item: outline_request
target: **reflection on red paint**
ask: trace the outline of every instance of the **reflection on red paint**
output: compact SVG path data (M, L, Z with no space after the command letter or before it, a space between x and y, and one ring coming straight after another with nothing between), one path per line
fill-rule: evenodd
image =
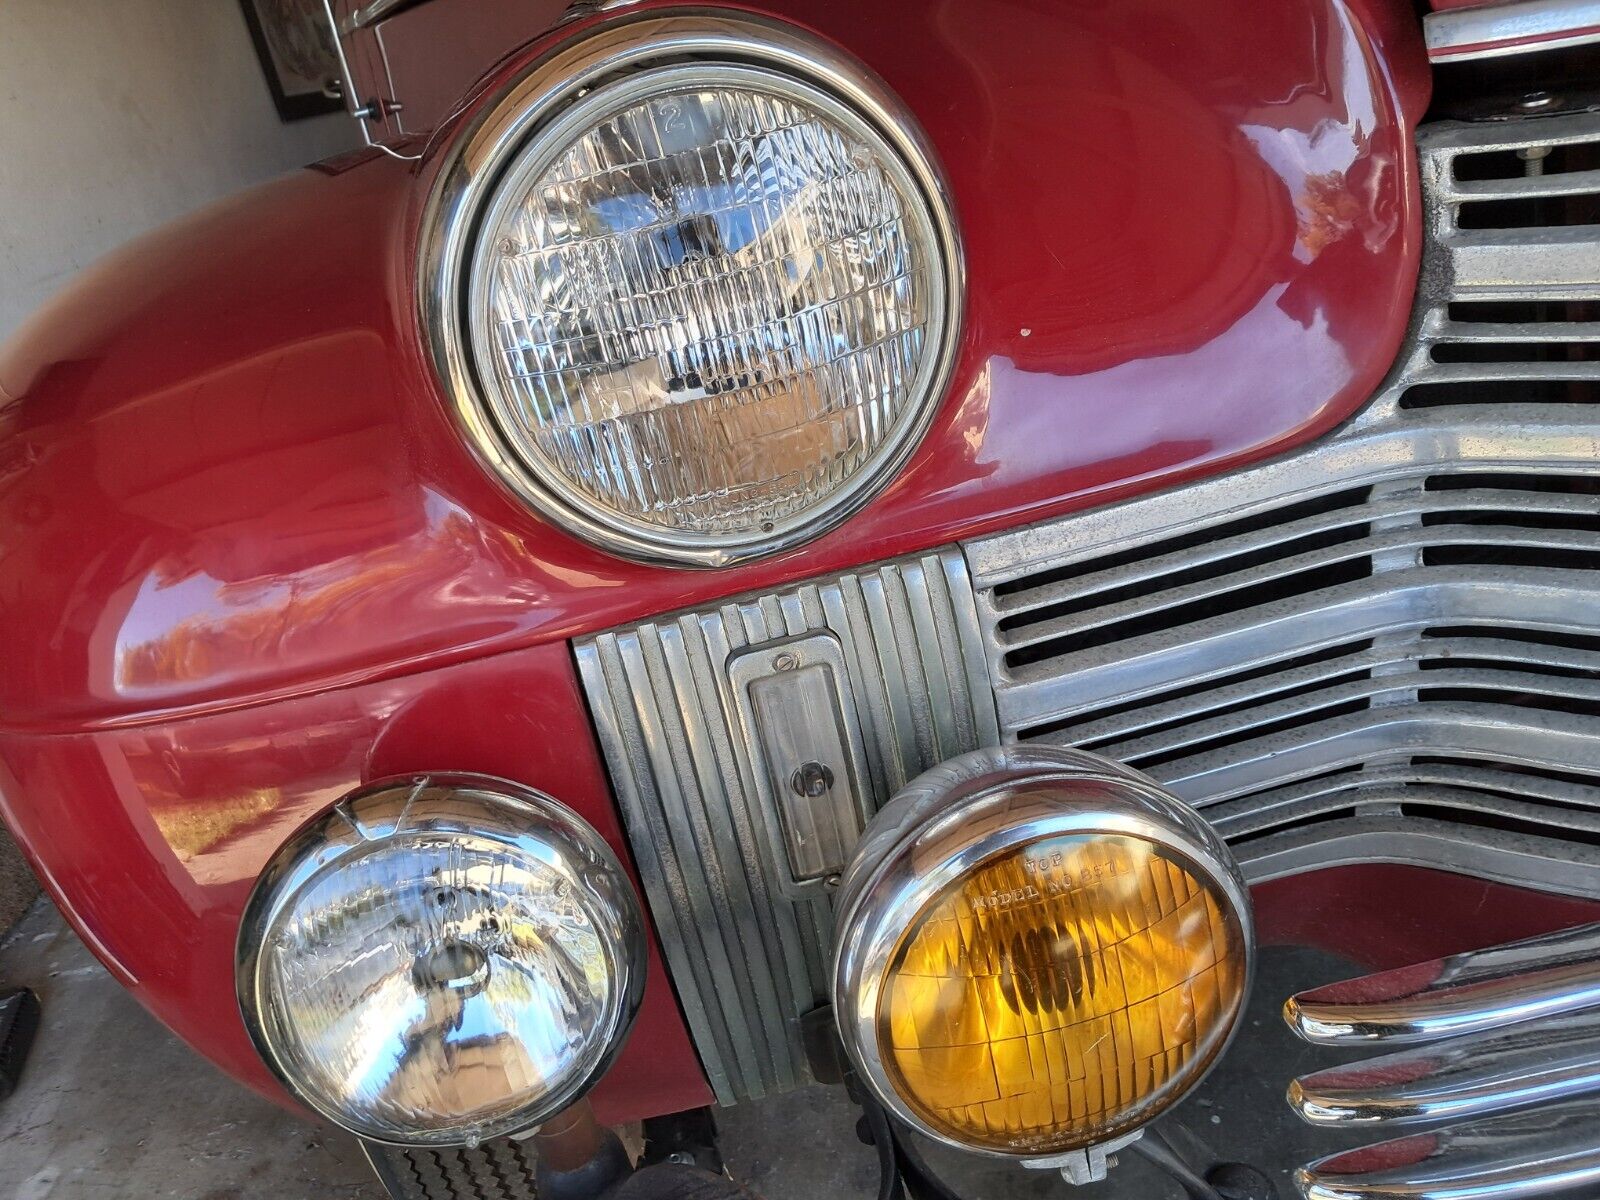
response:
M0 547L1 718L12 727L65 727L161 709L283 696L529 644L1011 525L1259 457L1332 426L1368 395L1388 367L1404 327L1416 270L1419 226L1410 143L1421 45L1330 0L1028 4L939 2L908 23L889 7L814 0L790 13L868 61L918 114L945 168L964 238L970 286L961 359L939 418L909 467L868 510L812 546L761 564L709 574L624 563L575 541L516 504L469 456L420 349L409 276L416 221L445 137L420 167L372 156L337 174L304 173L232 200L138 244L97 268L0 355L0 383L20 400L0 410L0 526L17 532Z

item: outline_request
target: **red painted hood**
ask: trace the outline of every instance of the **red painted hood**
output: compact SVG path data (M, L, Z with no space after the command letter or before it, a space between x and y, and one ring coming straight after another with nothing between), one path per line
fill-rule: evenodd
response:
M574 540L511 500L467 453L420 349L413 304L416 222L451 127L439 131L420 164L364 153L291 176L211 208L121 251L78 280L0 355L0 728L75 730L300 695L555 639L711 598L938 544L1257 459L1331 428L1375 389L1400 344L1418 268L1420 221L1410 138L1426 97L1426 65L1413 16L1319 0L1143 0L926 4L911 21L899 5L816 0L793 10L879 72L922 122L947 172L966 247L970 292L959 365L927 439L903 474L859 516L805 549L752 566L708 573L624 563Z

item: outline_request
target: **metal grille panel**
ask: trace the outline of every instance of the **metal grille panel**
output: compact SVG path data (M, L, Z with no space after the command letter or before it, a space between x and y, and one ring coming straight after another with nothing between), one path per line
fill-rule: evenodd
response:
M1079 745L1146 770L1198 805L1231 841L1255 879L1340 861L1428 862L1510 880L1600 895L1600 483L1600 223L1600 179L1577 152L1600 139L1600 119L1584 116L1429 129L1420 141L1432 239L1410 343L1386 386L1359 417L1329 439L1260 467L969 544L1004 736ZM1572 169L1528 175L1529 159Z
M774 860L772 830L779 817L761 797L756 764L740 730L726 664L742 648L823 631L839 638L859 725L870 805L875 811L913 776L947 758L999 739L968 572L959 551L946 550L604 634L576 644L578 662L639 868L688 1023L719 1100L752 1099L808 1081L796 1021L825 999L833 920L826 888L781 888L786 866Z

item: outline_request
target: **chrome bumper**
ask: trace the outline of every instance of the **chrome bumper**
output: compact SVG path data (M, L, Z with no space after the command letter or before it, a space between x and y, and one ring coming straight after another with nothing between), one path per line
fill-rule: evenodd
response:
M1285 1007L1285 1019L1303 1039L1324 1046L1412 1047L1305 1075L1289 1085L1289 1104L1306 1121L1323 1126L1394 1125L1477 1118L1323 1158L1297 1172L1297 1185L1307 1200L1494 1200L1501 1197L1600 1196L1600 925L1589 926L1340 983L1294 996Z

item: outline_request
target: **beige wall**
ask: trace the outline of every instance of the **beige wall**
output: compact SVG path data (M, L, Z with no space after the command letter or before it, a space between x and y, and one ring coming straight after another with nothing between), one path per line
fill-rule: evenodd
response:
M347 148L358 137L354 124L340 113L286 125L278 121L236 0L0 0L0 340L78 269L136 234L231 191Z

